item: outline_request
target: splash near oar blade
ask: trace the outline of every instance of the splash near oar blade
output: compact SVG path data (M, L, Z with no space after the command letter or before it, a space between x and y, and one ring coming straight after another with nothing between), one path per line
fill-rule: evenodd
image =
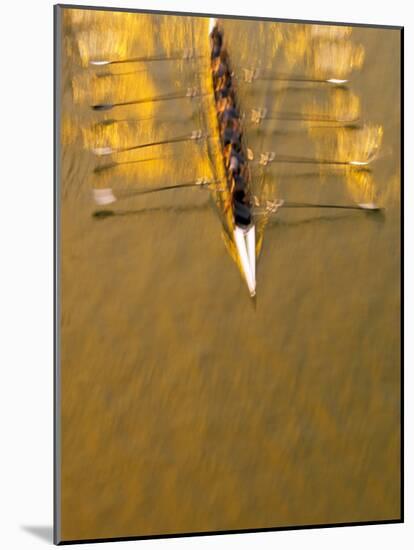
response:
M365 210L372 211L379 211L382 209L375 204L371 202L372 203L359 203L358 206L363 209Z
M112 62L104 60L101 61L97 60L93 60L89 62L91 63L89 64L96 66L103 66L108 65Z
M112 189L108 188L106 189L94 189L93 192L93 197L96 203L97 204L102 206L114 203L117 200L112 191Z
M115 151L110 147L97 147L99 148L95 148L92 150L94 154L98 156L103 156L110 155Z

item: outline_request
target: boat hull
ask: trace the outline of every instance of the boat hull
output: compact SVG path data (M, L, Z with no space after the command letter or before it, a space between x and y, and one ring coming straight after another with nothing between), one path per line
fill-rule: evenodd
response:
M237 220L234 212L235 204L233 197L234 183L232 183L233 175L229 167L224 161L223 151L225 146L223 136L221 136L221 141L223 161L223 165L227 187L227 192L220 194L220 200L223 204L224 209L226 213L225 217L226 223L226 232L233 241L235 245L237 257L235 259L247 284L251 298L256 295L256 232L251 210L251 206L249 203L249 216L246 216L246 222L251 224L247 226L239 225L239 220ZM209 18L209 36L213 36L213 32L217 28L218 22L216 18ZM250 172L245 169L245 187L246 195L249 196L249 186ZM218 130L220 134L219 112L216 97L215 102ZM243 149L245 159L247 157L243 143L239 137L239 146ZM214 93L215 77L217 82L224 75L213 77L213 91ZM230 73L231 69L227 55L225 62ZM232 117L241 125L238 114ZM235 107L235 96L233 88L233 107Z
M233 234L234 239L238 253L244 277L246 281L251 298L256 295L256 267L255 244L255 227L253 225L246 229L242 229L241 227L235 226Z

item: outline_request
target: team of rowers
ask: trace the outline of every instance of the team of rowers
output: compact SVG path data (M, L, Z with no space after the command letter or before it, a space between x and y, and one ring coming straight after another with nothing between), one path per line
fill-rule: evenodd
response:
M223 149L225 166L230 189L233 212L236 225L247 226L251 225L251 208L248 190L248 175L247 162L242 145L242 130L232 80L232 75L228 55L223 46L223 33L216 24L210 35L211 43L211 63L218 121Z

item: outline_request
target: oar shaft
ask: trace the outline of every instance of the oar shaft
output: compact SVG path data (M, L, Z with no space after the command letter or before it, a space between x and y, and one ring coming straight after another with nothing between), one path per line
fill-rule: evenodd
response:
M339 123L334 125L319 125L302 126L297 128L285 129L277 128L269 130L261 130L258 126L256 132L264 135L275 134L279 135L294 134L302 134L311 130L335 130L342 129L355 130L360 129L360 125L352 124L345 123L343 124Z
M263 120L267 119L297 121L313 122L340 123L345 124L356 123L359 119L359 117L348 118L332 118L328 115L313 113L306 113L271 111L270 112L265 108L255 108L251 110L251 121L256 124L258 124Z
M196 56L188 54L187 57L185 52L180 52L182 53L177 52L170 56L162 55L146 56L136 57L119 60L113 60L106 64L119 64L141 62L148 62L167 61L180 60L178 59L185 60L189 60L199 58L203 56Z
M278 75L270 73L266 73L259 69L253 69L243 68L244 74L244 78L246 82L251 83L256 80L270 80L287 82L291 81L293 82L297 82L320 83L334 85L345 85L348 81L344 79L328 78L311 78L306 76L296 75L286 75L280 74Z
M119 166L125 165L128 164L133 164L147 162L159 160L162 160L166 157L150 157L152 158L141 159L130 161L117 162L113 162L103 165L94 167L94 173L99 173L103 171L115 168Z
M193 141L196 139L192 137L187 135L187 136L180 137L166 140L163 140L152 142L142 144L125 148L119 149L114 152L116 152L120 153L134 150L139 149L148 148L146 147L161 145L166 144L183 142L188 141Z
M187 98L201 97L208 94L195 93L191 93L188 91L184 93L177 93L158 96L136 100L121 102L110 104L101 104L93 105L91 108L98 111L109 110L113 108L134 105L149 103Z
M166 186L151 189L135 190L128 190L115 200L119 201L120 200L142 195L155 193L164 191L180 189L196 187L201 188L205 188L215 183L210 181L205 180L195 181L185 183Z
M109 126L114 124L129 123L135 123L137 124L146 121L155 119L155 115L151 115L151 116L133 119L132 118L118 119L105 119L97 122L95 126Z
M156 123L169 123L186 122L191 120L195 118L194 113L190 116L184 117L174 117L170 118L166 116L161 117L156 114L145 117L133 118L113 119L104 119L95 123L96 126L108 126L112 125L125 123L130 124L140 124L144 122L152 120Z
M340 161L320 159L308 159L304 158L286 157L276 157L272 162L286 163L307 164L323 164L336 165L347 166L351 164L346 161Z
M282 206L288 208L318 208L339 209L356 210L369 212L378 211L381 209L373 206L368 208L356 205L350 205L330 204L308 203L284 202Z
M125 102L121 102L113 104L114 107L141 104L156 102L165 101L183 98L185 97L189 97L186 93L182 93L180 94L167 94L165 95L146 98Z
M330 83L325 79L313 79L298 77L283 77L267 76L263 75L265 76L260 76L255 79L256 80L272 81L291 82L297 82L318 83Z
M268 158L264 155L263 156L264 158L256 162L265 166L274 163L299 164L307 164L326 165L343 166L362 167L366 167L370 161L341 161L326 159L317 159L296 157L280 156L275 156Z
M349 119L333 119L326 116L314 114L288 113L270 113L263 118L278 120L293 120L315 122L320 122L343 123L349 123L356 122L359 118Z
M139 69L139 70L123 72L116 72L118 73L108 72L96 73L96 77L99 78L118 77L123 76L140 73L142 72L146 72L147 69Z
M128 193L128 197L139 195L149 194L157 192L178 189L193 187L202 187L208 184L207 183L203 183L189 182L187 183L179 184L150 189L133 191Z
M118 189L115 195L112 189L105 189L103 190L95 189L94 192L95 201L101 205L107 205L117 201L128 199L132 197L172 190L197 187L202 189L204 188L208 188L212 185L214 185L218 182L202 179L199 180L178 184L149 189ZM119 197L118 192L122 194Z

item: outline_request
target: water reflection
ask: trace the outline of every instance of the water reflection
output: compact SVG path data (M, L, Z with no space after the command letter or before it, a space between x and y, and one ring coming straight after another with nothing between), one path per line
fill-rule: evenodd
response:
M172 173L180 178L199 177L221 180L224 176L211 98L203 97L210 93L207 30L207 20L175 17L154 17L150 15L118 14L113 18L104 12L71 10L66 13L67 38L65 42L67 57L73 61L71 84L73 103L81 109L88 105L101 112L91 113L86 124L83 115L80 130L85 150L112 157L108 163L96 163L89 178L93 189L106 189L140 181L162 183ZM277 148L283 158L295 165L294 150L313 149L315 162L319 164L319 177L322 184L327 173L324 166L328 162L371 162L380 150L383 127L362 122L360 96L344 84L351 74L363 67L365 47L353 41L351 27L252 22L223 22L229 44L237 44L234 33L238 27L254 28L255 40L246 53L239 49L233 52L235 73L239 83L242 109L255 101L262 101L261 109L252 109L252 123L261 125L255 136L251 127L245 127L249 143L268 149ZM376 201L375 178L372 173L353 166L336 176L343 177L351 199L360 202ZM197 124L210 135L207 148L173 137L161 138L172 128L196 128ZM226 245L237 263L230 237L232 224L225 207L228 197L212 192L222 218ZM261 171L253 179L255 197L259 203L272 198L277 189L274 180L271 187ZM65 117L61 131L64 144L73 142L79 127ZM258 242L262 243L266 220L259 222ZM295 143L279 143L282 137L295 137ZM167 99L172 101L171 107L181 116L172 118ZM280 161L276 153L267 154L265 164L271 159ZM291 112L292 104L300 107L299 112ZM292 95L294 91L302 92L299 100ZM114 107L121 112L114 119ZM260 153L263 165L263 151L256 151L256 158ZM159 146L164 153L154 155ZM122 153L122 160L113 157ZM299 153L297 163L303 162Z

